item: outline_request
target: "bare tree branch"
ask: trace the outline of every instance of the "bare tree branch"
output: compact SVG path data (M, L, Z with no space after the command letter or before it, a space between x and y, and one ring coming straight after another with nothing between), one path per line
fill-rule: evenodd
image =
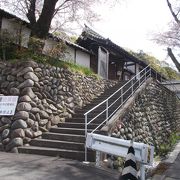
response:
M168 55L169 55L171 59L174 63L179 72L180 72L180 64L177 60L173 53L171 48L168 47L167 50L168 51Z
M167 3L171 13L175 21L179 24L180 24L180 20L178 19L177 14L176 15L174 11L173 11L171 3L170 4L169 0L167 0Z

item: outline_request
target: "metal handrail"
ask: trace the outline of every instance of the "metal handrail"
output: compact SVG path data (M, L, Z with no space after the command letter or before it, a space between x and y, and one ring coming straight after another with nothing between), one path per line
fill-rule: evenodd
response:
M94 121L100 116L104 113L106 113L106 117L96 128L91 131L91 133L94 133L98 128L109 120L124 104L134 93L135 90L141 86L147 79L147 78L152 77L152 74L151 69L149 64L147 67L146 67L138 73L127 82L121 87L117 90L111 95L103 101L88 111L84 114L85 118L85 138L87 134L88 125ZM103 104L105 105L105 109L94 117L93 116L89 122L88 121L88 114L92 112L96 109L102 106ZM109 109L112 108L113 105L119 101L119 100L121 101L118 105L118 106L110 115L109 113ZM116 95L118 94L119 92L120 94L121 95L110 104L109 103L110 99ZM87 149L85 146L85 161L87 161ZM124 94L125 95L130 92L126 98L124 98ZM137 87L134 87L137 82L139 82L138 83ZM124 89L127 85L128 87L125 91ZM157 75L156 76L157 78Z
M117 90L105 100L100 103L88 111L83 115L85 115L89 114L89 113L98 107L103 104L112 97L124 87L132 80L143 72L146 68L150 67L150 65L147 66L147 67L142 70L132 78L119 89Z

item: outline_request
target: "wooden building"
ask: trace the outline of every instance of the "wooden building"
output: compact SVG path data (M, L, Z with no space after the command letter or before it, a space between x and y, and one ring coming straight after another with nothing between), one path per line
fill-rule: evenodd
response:
M78 44L92 52L95 55L91 55L90 66L90 68L104 78L108 79L117 80L128 80L147 66L145 62L138 59L122 48L114 43L109 39L107 39L102 36L87 26L85 24L85 27L82 33L79 37L77 41Z

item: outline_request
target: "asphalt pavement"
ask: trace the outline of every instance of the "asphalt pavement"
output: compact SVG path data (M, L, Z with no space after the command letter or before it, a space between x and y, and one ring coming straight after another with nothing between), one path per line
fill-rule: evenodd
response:
M117 180L118 178L118 174L116 173L100 169L92 166L86 165L82 163L77 161L64 159L57 157L51 157L35 155L23 154L16 154L10 153L0 152L0 180L111 180Z

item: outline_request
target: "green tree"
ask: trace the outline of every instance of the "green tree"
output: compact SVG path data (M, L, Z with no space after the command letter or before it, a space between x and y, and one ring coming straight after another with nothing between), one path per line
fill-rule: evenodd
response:
M164 67L160 64L162 64L161 61L160 61L156 58L150 55L149 55L141 50L140 51L136 53L137 52L130 51L131 54L140 59L144 61L148 64L150 64L151 67L158 72L164 76L168 79L180 79L180 75L174 70L170 67L168 63L166 63L166 67Z

